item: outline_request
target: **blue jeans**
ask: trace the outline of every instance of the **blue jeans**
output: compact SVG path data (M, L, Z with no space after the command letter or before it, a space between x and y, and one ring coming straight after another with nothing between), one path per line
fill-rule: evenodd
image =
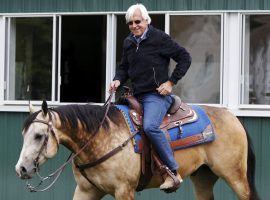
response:
M164 133L159 127L161 124L163 119L166 114L172 103L172 98L170 95L164 96L160 95L157 93L146 93L148 94L139 95L138 100L143 104L144 117L143 124L145 133L151 142L153 146L163 162L169 169L173 171L178 169L178 165L174 158L173 152L167 139Z

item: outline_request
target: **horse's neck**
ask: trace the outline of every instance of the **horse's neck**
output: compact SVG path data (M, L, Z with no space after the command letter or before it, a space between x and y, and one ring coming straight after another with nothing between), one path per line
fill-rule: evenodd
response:
M111 122L109 122L109 127L106 131L102 127L100 130L93 138L90 145L89 146L89 151L90 155L89 159L91 160L99 158L118 146L124 142L130 135L130 134L127 129L123 128L124 127L119 127Z
M85 138L81 135L84 133L80 132L76 132L76 133L69 128L65 127L62 126L61 123L60 119L57 113L55 112L54 112L52 121L53 121L54 130L59 143L60 144L61 144L74 153L77 153L81 148L85 142ZM86 156L85 156L82 154L79 156L85 159Z
M95 160L100 157L107 153L122 143L129 135L126 129L120 128L113 124L110 124L110 128L104 131L104 128L100 128L100 129L95 135L88 133L84 131L78 131L75 133L70 130L65 130L59 125L58 129L59 139L60 143L74 153L78 153L86 143L90 143L88 145L82 153L80 153L79 157L82 162L91 161ZM113 122L108 122L111 123Z

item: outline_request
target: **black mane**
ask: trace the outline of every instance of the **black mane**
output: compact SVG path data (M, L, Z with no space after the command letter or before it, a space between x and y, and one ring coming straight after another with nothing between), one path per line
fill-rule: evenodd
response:
M83 131L85 131L89 133L95 133L99 127L104 117L105 112L106 108L102 106L94 105L86 104L88 105L82 105L75 104L71 105L67 105L61 106L54 108L50 108L49 110L57 113L59 116L61 123L63 129L71 128L73 131L77 131L79 127L79 122L81 123ZM115 118L119 112L115 106L111 106L107 115L108 118L115 123L117 123L117 119ZM27 130L33 121L41 111L38 111L29 116L25 121L24 126L24 128L27 132ZM103 128L108 129L108 120L105 120L103 124Z
M34 119L36 119L37 116L41 111L42 110L38 111L28 116L25 121L23 126L23 130L24 128L26 132L27 131L29 127L32 123Z

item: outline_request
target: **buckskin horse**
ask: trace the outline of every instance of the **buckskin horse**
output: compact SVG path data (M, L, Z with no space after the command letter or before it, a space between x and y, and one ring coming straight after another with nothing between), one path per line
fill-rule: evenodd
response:
M66 105L53 108L48 108L46 103L43 103L42 109L29 115L25 122L22 133L24 141L20 156L15 168L18 176L22 179L30 179L38 172L41 165L57 154L59 144L63 145L76 155L71 157L74 176L77 184L73 199L76 200L96 200L100 199L107 194L114 196L118 200L133 200L138 183L141 171L141 163L140 154L135 153L130 130L122 114L115 106L111 106L106 110L104 106L92 105ZM223 108L204 106L203 107L210 119L213 127L216 133L216 140L213 142L175 151L175 158L180 164L179 172L183 178L190 177L194 185L195 191L196 199L201 200L207 200L214 199L213 190L214 185L219 178L223 178L236 194L239 199L244 200L259 199L256 191L254 182L255 174L255 158L248 135L239 120L231 113ZM162 180L159 174L154 174L146 188L154 188L160 185ZM93 166L83 170L83 174L76 166L91 162ZM115 152L109 156L105 155L113 150Z

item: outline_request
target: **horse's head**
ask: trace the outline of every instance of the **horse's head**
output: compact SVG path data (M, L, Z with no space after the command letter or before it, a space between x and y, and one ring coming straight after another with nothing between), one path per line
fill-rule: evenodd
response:
M39 166L43 164L46 160L52 157L57 153L58 147L58 140L55 134L52 121L53 116L52 112L48 109L46 101L43 101L42 110L35 112L30 114L25 123L24 128L22 133L23 137L23 146L21 151L20 156L15 168L18 176L22 179L29 179L39 170Z

